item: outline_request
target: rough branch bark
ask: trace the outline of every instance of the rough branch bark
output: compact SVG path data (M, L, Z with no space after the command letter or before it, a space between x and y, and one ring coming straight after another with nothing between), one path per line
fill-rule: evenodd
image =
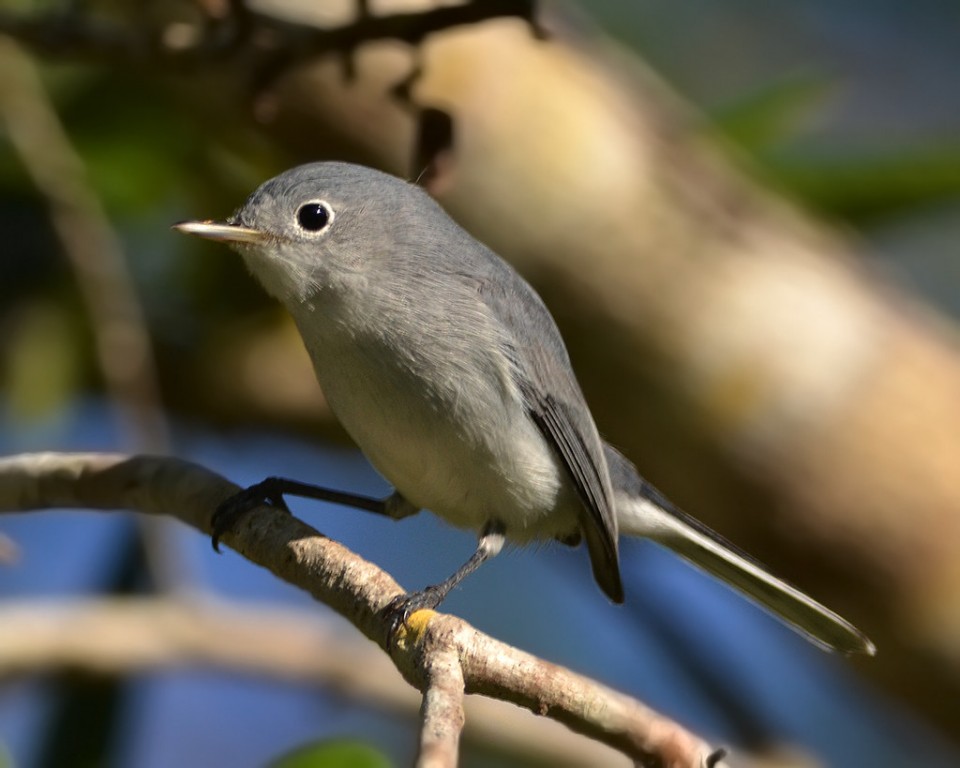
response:
M293 517L270 507L260 507L247 516L223 541L244 556L335 609L386 651L406 679L425 695L420 765L454 766L463 716L457 689L503 699L554 719L649 766L718 766L720 756L702 740L634 700L565 669L547 663L486 636L455 617L427 611L415 612L395 643L387 643L387 623L380 611L402 591L388 574ZM26 511L64 506L106 510L127 509L153 514L169 514L208 534L211 509L239 488L220 476L194 464L172 458L50 453L18 456L0 460L0 512Z

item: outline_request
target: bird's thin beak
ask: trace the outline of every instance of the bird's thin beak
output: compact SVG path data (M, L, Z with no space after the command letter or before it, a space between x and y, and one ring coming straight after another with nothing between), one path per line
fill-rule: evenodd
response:
M227 242L249 244L262 243L266 238L266 234L258 230L222 222L204 221L188 221L172 225L176 230L208 239Z

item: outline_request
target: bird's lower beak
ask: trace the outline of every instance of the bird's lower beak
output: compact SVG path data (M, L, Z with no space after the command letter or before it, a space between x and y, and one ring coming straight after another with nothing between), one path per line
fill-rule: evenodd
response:
M262 243L267 237L262 231L222 222L204 221L189 221L175 224L173 228L185 233L194 235L213 240L235 243L250 244Z

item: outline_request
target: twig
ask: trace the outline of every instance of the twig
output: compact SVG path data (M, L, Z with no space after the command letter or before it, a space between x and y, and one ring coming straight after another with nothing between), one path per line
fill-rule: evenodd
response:
M464 704L464 677L458 656L453 648L447 647L430 654L430 659L427 663L427 686L423 696L419 767L424 768L456 768L460 735L465 723Z
M270 40L268 48L297 54L288 62L326 52L351 52L363 43L393 38L416 46L431 34L460 26L506 17L518 18L527 22L537 37L544 37L546 33L537 21L536 0L470 0L465 3L378 14L368 12L364 3L358 3L360 10L353 19L345 18L342 24L328 28L310 27L281 21L282 13L252 11L242 2L230 2L227 7L217 3L198 3L199 10L204 14L204 29L190 45L167 45L163 29L107 21L80 14L45 14L31 17L7 11L0 12L0 30L38 53L65 58L90 60L114 65L135 62L195 63L223 58L251 41Z
M349 619L360 631L383 648L406 679L419 690L428 692L435 673L449 696L452 677L443 677L430 665L452 653L462 670L465 691L500 698L551 718L616 749L647 766L701 767L720 764L704 741L635 700L570 671L545 662L484 635L457 618L428 611L415 612L395 643L387 643L389 621L380 612L403 591L387 573L291 516L271 507L258 507L222 539L247 558L313 595ZM209 512L238 488L210 470L178 459L91 454L49 454L17 455L0 461L0 511L23 511L65 506L106 510L129 509L154 514L169 514L209 534ZM423 738L424 745L437 743L433 738ZM431 713L424 723L438 722Z

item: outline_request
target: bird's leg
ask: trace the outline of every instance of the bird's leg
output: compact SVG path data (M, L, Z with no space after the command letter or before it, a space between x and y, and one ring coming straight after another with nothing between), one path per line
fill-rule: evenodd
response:
M499 521L492 521L485 526L478 541L477 548L470 558L448 578L441 583L427 587L420 591L403 595L391 601L384 610L389 620L389 634L392 638L412 613L422 609L436 609L449 593L456 586L467 576L479 568L483 563L499 554L505 543L504 527Z
M213 549L219 552L219 540L224 533L230 530L243 515L261 504L268 504L289 512L284 496L291 495L335 503L356 508L395 519L401 519L420 511L395 492L384 499L380 499L352 493L338 491L281 477L270 477L241 491L222 502L215 511L211 520Z

